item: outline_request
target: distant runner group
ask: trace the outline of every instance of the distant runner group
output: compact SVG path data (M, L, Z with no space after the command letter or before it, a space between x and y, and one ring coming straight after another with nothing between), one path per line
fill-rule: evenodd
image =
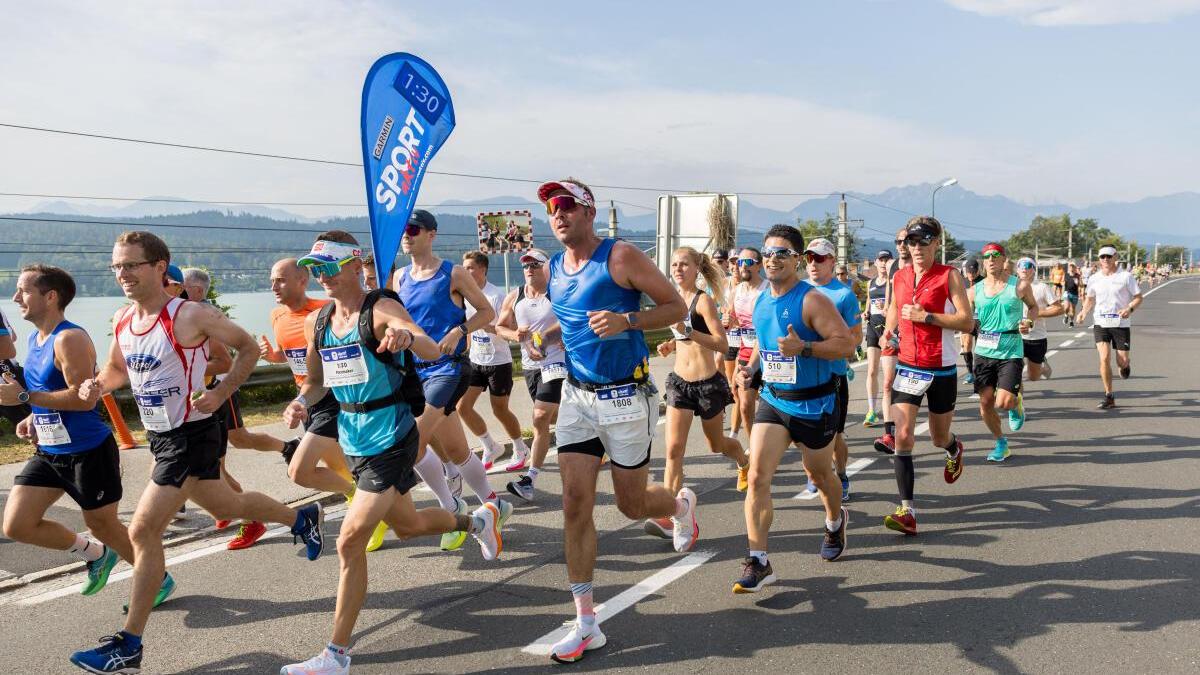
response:
M351 233L323 231L303 256L275 261L268 277L278 306L270 316L273 336L255 339L205 299L211 280L203 270L179 270L164 240L149 232L125 232L115 241L110 268L129 303L112 317L112 345L99 360L90 335L65 317L76 287L66 270L37 263L21 270L14 301L33 328L23 369L14 362L12 327L0 331L0 406L37 450L16 479L4 511L3 533L14 540L71 553L87 563L84 596L100 592L120 559L134 566L123 628L69 661L92 673L138 673L150 612L175 592L176 581L165 567L162 533L188 500L205 510L223 527L240 522L229 549L252 547L272 523L286 525L312 561L325 551L324 507L317 501L295 508L242 487L225 467L226 445L281 454L288 477L298 485L345 496L346 510L337 539L337 601L327 645L309 660L281 667L284 675L348 674L355 623L368 593L368 552L380 548L389 529L401 540L436 535L441 550L453 552L473 537L486 561L501 557L515 500L537 502L539 478L553 442L562 486L563 540L575 620L549 654L555 662L573 662L605 644L592 597L598 541L594 521L598 472L607 465L618 510L681 553L693 549L700 536L697 494L683 484L685 444L696 416L709 451L730 459L735 490L743 491L747 549L732 592L757 593L778 579L769 559L773 478L788 447L799 447L808 488L825 506L819 557L834 562L846 552L851 490L845 435L853 374L849 361L866 341L866 427L884 426L874 448L893 457L899 503L882 524L906 535L917 535L914 458L919 410L925 406L930 440L945 457L944 481L952 484L963 476L965 447L952 431L961 353L993 443L989 463L1009 458L1008 435L1026 424L1023 384L1050 378L1045 319L1083 322L1091 313L1105 409L1114 407L1112 356L1122 379L1130 376L1130 317L1143 301L1137 281L1105 246L1086 285L1041 283L1033 259L1010 260L1002 244L990 243L962 271L938 262L942 225L932 217L914 217L895 237L896 253L880 251L861 303L832 243L783 224L770 228L760 246L707 254L685 246L672 253L669 277L632 243L595 235L595 195L581 180L568 178L543 184L537 191L562 252L528 251L520 257L524 283L507 293L487 281L488 256L468 251L461 265L434 255L438 221L428 211L415 211L402 236L403 252L411 259L380 288L368 256ZM155 458L150 480L126 524L117 515L123 491L119 450L96 406L101 396L128 387ZM286 440L245 429L237 393L260 359L289 366L299 391L281 416L300 436ZM511 406L515 342L533 414L528 444ZM652 374L645 331L671 329L657 353L675 359L660 393ZM64 493L78 504L89 533L76 533L45 515ZM664 471L661 485L648 476L661 399L666 401ZM504 436L496 439L475 409L484 393ZM421 482L438 502L418 510L410 491ZM492 468L512 475L502 499L488 481ZM307 296L314 278L329 300ZM463 425L483 446L473 453Z

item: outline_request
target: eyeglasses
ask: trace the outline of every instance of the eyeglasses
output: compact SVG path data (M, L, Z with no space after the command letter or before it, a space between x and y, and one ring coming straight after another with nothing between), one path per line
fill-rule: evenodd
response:
M815 253L807 250L804 255L808 263L823 263L832 258L832 255L824 255Z
M740 258L736 260L739 267L747 267L755 265L759 263L759 261L755 259L747 258Z
M1112 255L1104 254L1099 256L1100 259L1111 259L1115 256Z
M318 278L322 276L331 277L337 275L345 265L356 258L348 258L341 261L309 265L310 272L314 278Z
M1004 253L997 251L993 250L982 254L981 258L988 259L1004 257Z
M523 263L521 266L523 270L535 270L543 268L543 263L537 262L531 262L529 263Z
M580 206L589 206L588 203L571 195L558 195L548 199L545 204L547 214L552 215L559 211L568 213Z
M109 268L114 274L122 271L132 271L140 266L153 264L153 261L138 261L134 262L130 262L118 263L110 265Z
M404 234L411 238L416 237L426 229L419 225L412 223L407 223L404 230Z
M913 236L907 237L904 241L905 244L910 247L915 247L919 246L922 247L931 245L935 241L935 237L931 235L925 235L923 236Z
M762 254L764 259L790 258L798 256L800 254L793 249L786 247L769 247L763 249Z

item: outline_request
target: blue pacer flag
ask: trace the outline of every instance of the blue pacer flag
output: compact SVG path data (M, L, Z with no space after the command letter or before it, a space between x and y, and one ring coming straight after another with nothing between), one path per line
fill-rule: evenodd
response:
M422 59L407 53L393 53L377 60L367 75L362 94L361 127L364 167L375 263L380 285L385 287L408 220L415 206L419 187L430 160L447 139L456 124L448 87L434 69Z

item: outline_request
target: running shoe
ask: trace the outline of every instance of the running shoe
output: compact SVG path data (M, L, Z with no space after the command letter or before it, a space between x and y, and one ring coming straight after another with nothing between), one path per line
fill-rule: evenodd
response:
M507 483L507 489L510 493L527 502L532 502L535 492L534 485L532 480L527 474L522 476L518 481L511 481Z
M290 465L290 464L301 439L298 438L290 440L284 442L281 452L282 457L286 465Z
M973 373L968 373L964 380L963 379L964 384L974 384L975 380L975 377Z
M1052 368L1048 359L1048 358L1044 360L1042 370L1044 379L1050 379L1052 376Z
M769 561L765 565L760 563L756 557L750 555L744 559L742 576L733 586L733 594L756 593L777 580Z
M231 525L232 520L224 519L215 520L214 527L217 531L225 529Z
M349 666L351 657L346 656L346 665L340 665L335 656L328 648L323 648L319 654L301 663L289 664L280 669L280 675L349 675Z
M665 539L673 539L674 534L674 525L671 518L653 518L645 520L643 528L645 533L654 536Z
M94 649L76 652L69 657L71 663L86 671L93 673L139 673L143 653L143 649L141 645L135 648L129 645L122 633L103 637L99 640L100 646Z
M889 433L886 433L874 441L874 448L881 453L888 455L895 455L895 440L893 435Z
M606 644L606 637L600 630L598 622L593 622L590 627L585 628L582 622L576 620L567 635L552 647L550 654L551 659L559 663L573 663L583 658L585 652L601 648Z
M345 494L346 504L348 508L352 503L357 491L357 486L353 483L350 484L350 490Z
M88 579L81 589L81 595L90 596L95 594L105 587L111 571L119 561L119 556L110 547L104 546L102 556L94 561L90 561L86 564Z
M485 470L490 470L494 465L495 461L501 457L506 452L505 448L494 440L489 443L485 442L483 447L482 460Z
M749 483L748 479L749 467L749 462L744 466L738 467L737 474L737 480L736 489L740 492L747 492Z
M248 548L255 544L268 530L263 523L256 521L250 521L248 522L243 522L239 528L237 535L228 542L227 547L228 550L239 550Z
M499 516L497 528L502 529L514 511L514 507L511 503L501 499L497 499L496 504Z
M1105 410L1110 409L1116 407L1114 396L1111 394L1106 394L1104 398L1100 404L1096 408Z
M1131 372L1131 366L1126 366L1119 369L1119 372L1122 379L1129 379Z
M847 368L846 376L848 381L850 382L854 381L855 377L855 372L853 368Z
M843 553L846 547L847 538L846 535L849 517L848 509L841 507L841 523L837 531L833 531L825 530L825 535L819 553L822 559L829 562L837 560Z
M301 508L298 512L297 522L291 529L294 545L299 538L305 545L307 558L311 561L315 561L321 554L323 547L323 533L322 529L324 518L323 508L320 503L313 503Z
M816 493L818 491L817 487L813 481L811 477L806 477L806 486L805 491L810 494Z
M685 487L680 490L676 497L685 500L688 506L685 515L680 518L672 518L673 528L673 542L676 552L683 552L690 551L694 546L699 536L699 528L696 516L697 497L691 489Z
M1025 422L1026 417L1023 405L1023 395L1019 392L1017 396L1016 406L1008 411L1008 424L1011 430L1015 432L1020 430Z
M500 513L495 504L488 502L479 507L471 516L483 519L483 526L480 531L472 534L480 544L481 554L485 560L494 560L502 553L502 535L500 529Z
M877 426L880 422L880 417L874 410L870 410L866 415L862 423L863 427L872 427Z
M159 590L155 596L152 608L157 607L167 600L173 593L176 587L176 583L168 571L165 574ZM128 604L123 604L122 614L128 614Z
M964 449L960 440L955 435L954 440L956 448L954 456L947 456L944 472L944 479L946 483L953 483L959 479L963 471L963 459Z
M842 491L842 502L849 502L852 496L849 477L847 476L840 476Z
M503 472L512 472L523 471L528 467L529 455L529 451L523 451L515 447L513 456L508 464L504 465Z
M900 532L907 535L917 535L917 526L915 515L910 508L902 506L898 506L893 514L884 517L884 525L889 529Z
M1005 461L1010 455L1007 438L1002 437L997 439L993 451L987 457L985 461L999 463Z
M384 538L388 530L386 522L380 521L376 526L371 535L366 546L366 551L371 552L375 551L382 547L384 542Z
M465 531L453 531L442 534L440 546L443 551L453 551L459 549L465 541L468 533ZM462 499L456 496L456 507L454 513L457 516L463 516L468 515L468 504Z

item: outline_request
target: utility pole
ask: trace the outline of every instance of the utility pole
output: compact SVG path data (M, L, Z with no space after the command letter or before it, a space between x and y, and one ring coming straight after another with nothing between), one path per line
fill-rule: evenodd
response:
M838 264L847 264L848 252L847 219L847 204L843 193L839 205L837 256L838 255Z
M1157 241L1154 246L1154 252L1153 261L1156 266L1158 264L1159 256L1158 257L1159 244Z
M1035 259L1035 273L1040 272L1040 266L1039 245L1035 240L1034 261Z
M1127 245L1127 254L1126 258L1128 269L1132 269L1133 265L1132 256L1132 242Z
M618 231L618 219L614 201L610 201L609 235L610 238L616 238Z
M1073 260L1073 225L1068 224L1068 240L1067 255L1068 261Z

